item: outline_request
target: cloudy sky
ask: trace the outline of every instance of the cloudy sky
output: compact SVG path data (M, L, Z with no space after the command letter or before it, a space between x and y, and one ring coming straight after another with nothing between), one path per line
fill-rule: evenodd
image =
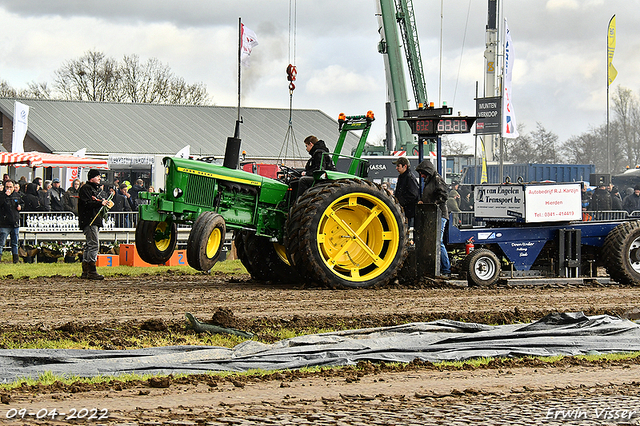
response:
M383 138L386 91L383 57L377 51L378 38L375 0L323 1L300 0L297 4L297 21L295 39L289 32L289 0L192 0L170 1L144 0L0 0L1 45L0 77L16 88L25 88L28 82L52 82L54 73L66 60L78 58L89 50L102 52L115 59L136 53L143 62L154 56L190 83L205 83L213 104L232 107L237 104L236 74L238 17L256 33L260 44L253 51L250 68L243 71L243 106L289 108L289 96L285 70L290 61L297 65L298 81L294 96L294 108L319 109L335 118L338 114L357 115L373 109L377 116L370 139L376 141ZM563 141L606 122L606 36L609 19L615 14L617 22L617 46L613 62L619 73L611 89L620 85L640 93L640 2L636 0L508 0L502 6L502 15L507 18L513 39L515 54L513 86L513 102L517 119L529 132L539 122ZM442 21L440 0L413 0L429 100L439 104L439 97L463 115L474 115L476 81L482 94L487 0L445 0ZM441 25L443 35L441 59L440 54ZM288 125L283 122L283 140ZM295 41L295 55L290 41Z

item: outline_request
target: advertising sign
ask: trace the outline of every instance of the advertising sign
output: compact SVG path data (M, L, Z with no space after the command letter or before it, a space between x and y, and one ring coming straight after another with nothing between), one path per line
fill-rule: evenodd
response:
M477 118L476 123L476 134L480 135L487 134L501 134L501 97L491 97L487 98L476 98L476 114Z
M525 217L524 196L524 185L479 185L474 188L474 209L476 218L497 219L504 221L520 221Z
M581 187L580 183L572 183L568 184L546 185L526 185L526 222L550 222L580 220L582 219Z
M475 206L474 204L475 217L483 220L514 221L531 223L548 222L564 222L582 219L581 188L580 183L568 183L566 184L531 185L478 185L474 187Z

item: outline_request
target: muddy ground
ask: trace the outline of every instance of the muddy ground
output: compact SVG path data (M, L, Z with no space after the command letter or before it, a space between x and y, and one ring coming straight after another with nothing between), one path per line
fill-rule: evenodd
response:
M471 415L477 424L505 424L504 411L516 412L533 403L529 411L514 415L513 425L548 420L546 407L571 396L590 396L592 404L616 404L640 412L640 360L635 359L612 362L588 362L569 359L553 364L532 360L495 361L485 368L444 368L418 362L403 367L363 364L356 368L326 370L319 373L282 372L252 377L227 377L195 376L125 383L120 381L98 386L80 385L26 386L0 394L0 419L13 418L13 423L68 424L73 410L97 408L93 424L373 424L367 416L374 412L379 424L437 424L444 419L465 421ZM344 329L392 325L443 318L493 324L534 321L551 312L577 312L637 317L640 304L640 288L621 286L571 286L466 288L459 283L435 282L409 286L394 285L375 289L332 290L308 285L270 285L253 282L247 275L175 275L170 272L160 276L112 277L94 283L67 277L3 280L0 302L0 331L11 340L26 341L36 333L41 337L86 339L104 350L136 347L134 336L156 333L174 344L170 337L186 327L185 312L191 312L199 319L255 333L262 342L278 340L273 331L283 328L301 331L319 328ZM65 416L36 420L34 414L44 409L65 412ZM27 409L24 419L17 419L21 408ZM475 412L460 410L461 406L476 407ZM638 424L638 416L630 418L626 424Z

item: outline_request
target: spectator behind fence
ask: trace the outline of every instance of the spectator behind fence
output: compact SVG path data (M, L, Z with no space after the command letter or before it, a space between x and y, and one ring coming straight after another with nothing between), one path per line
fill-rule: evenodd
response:
M26 189L25 194L22 196L24 203L23 211L28 212L34 212L43 211L43 208L41 207L37 189L37 184L33 183L28 183Z
M14 191L15 183L11 180L4 181L4 189L0 194L0 241L1 243L0 254L6 243L7 237L10 236L11 240L11 250L13 263L18 263L19 259L18 248L20 213L24 206L22 198L19 192Z
M586 210L593 211L610 211L612 206L611 196L609 192L604 185L600 185L594 190L589 204Z
M134 209L138 207L137 206L139 202L138 197L138 193L142 191L146 191L144 187L144 183L142 179L137 179L135 183L129 190L130 196L131 194L131 199L133 203Z
M51 187L51 181L45 180L42 187L38 190L38 195L40 199L40 204L43 208L44 211L51 211L51 204L49 190Z
M120 214L115 215L115 223L117 228L130 228L130 220L128 214L122 214L122 212L131 212L131 207L128 199L117 191L115 186L111 185L109 188L109 193L112 194L112 201L114 202L114 206L110 210L111 212L120 213Z
M74 179L71 186L64 194L63 198L63 202L64 210L73 212L77 217L78 213L78 193L81 182L79 179Z
M623 209L627 211L630 215L634 211L640 210L640 184L636 184L634 188L633 194L626 196L623 202Z
M135 211L137 210L134 202L129 192L129 187L126 183L122 183L121 185L120 183L120 189L119 193L124 196L128 204L131 211Z
M618 211L623 210L622 205L622 199L619 192L618 188L616 186L612 186L610 191L611 197L611 210Z

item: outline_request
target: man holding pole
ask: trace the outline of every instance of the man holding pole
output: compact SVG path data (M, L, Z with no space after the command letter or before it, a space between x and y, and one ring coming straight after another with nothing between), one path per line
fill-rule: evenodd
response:
M86 238L83 252L82 271L81 278L92 280L101 280L105 277L97 273L96 266L97 257L99 250L99 238L98 236L99 228L103 225L101 212L114 204L111 201L100 197L101 188L100 190L101 177L100 173L97 169L92 169L88 172L87 181L79 190L78 195L78 212L79 226L82 230Z

